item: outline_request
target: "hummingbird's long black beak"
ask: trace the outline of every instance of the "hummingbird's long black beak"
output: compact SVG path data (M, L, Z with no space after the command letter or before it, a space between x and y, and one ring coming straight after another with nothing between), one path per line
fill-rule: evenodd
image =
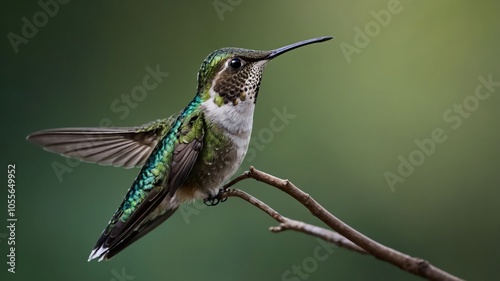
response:
M282 47L275 50L271 51L271 53L262 59L270 60L280 55L297 48L311 44L316 43L327 41L332 39L335 37L329 36L323 36L325 37L320 37L306 40L291 44L287 46Z

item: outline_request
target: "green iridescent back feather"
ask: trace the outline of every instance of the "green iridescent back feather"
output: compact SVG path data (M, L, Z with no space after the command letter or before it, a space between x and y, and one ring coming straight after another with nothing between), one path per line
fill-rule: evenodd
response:
M190 140L178 138L178 133L186 119L188 119L199 110L202 99L197 95L191 102L175 119L172 123L170 129L163 138L152 153L126 195L124 200L118 209L113 221L119 219L124 223L141 203L151 189L168 180L169 175L168 171L174 148L177 143ZM183 138L189 138L193 136L188 135ZM111 228L113 223L108 227Z

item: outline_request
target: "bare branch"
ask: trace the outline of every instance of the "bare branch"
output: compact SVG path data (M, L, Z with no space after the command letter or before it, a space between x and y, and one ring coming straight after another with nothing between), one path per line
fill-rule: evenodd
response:
M280 232L288 229L298 231L315 236L360 253L368 253L379 259L386 261L406 271L425 278L429 280L444 280L457 281L461 279L446 272L434 266L427 261L422 259L410 256L383 245L367 237L346 224L329 212L309 195L301 190L288 180L281 179L256 169L250 166L250 170L245 172L224 186L225 190L243 180L250 178L257 180L277 188L291 196L308 209L313 215L317 217L332 229L338 233L333 232L329 230L284 217L258 199L240 190L234 189L230 190L222 196L227 197L239 197L257 207L279 222L279 226L269 229L274 232ZM362 249L352 247L357 245Z
M238 197L248 202L261 210L280 223L280 225L275 227L270 227L270 231L275 232L279 232L287 230L293 230L314 236L337 245L363 254L368 254L364 250L339 234L330 230L284 217L266 204L249 194L241 190L235 189L229 189L222 195L225 197ZM237 182L243 179L239 177L235 179ZM240 178L240 180L236 180L236 179Z

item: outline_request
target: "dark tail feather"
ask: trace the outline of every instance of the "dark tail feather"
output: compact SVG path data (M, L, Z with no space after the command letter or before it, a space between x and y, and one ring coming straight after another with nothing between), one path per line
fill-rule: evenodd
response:
M142 237L148 233L167 219L177 210L177 207L167 211L162 215L156 218L152 221L143 225L140 229L132 231L132 232L121 240L116 242L111 245L103 253L98 253L100 246L104 241L99 241L94 249L91 254L91 259L99 257L99 261L104 260L108 260L117 254ZM104 240L107 238L104 236Z
M115 245L109 248L107 255L105 256L105 260L111 259L114 256L123 250L131 244L139 239L145 235L160 224L170 217L177 209L177 208L168 211L160 217L155 220L149 224L140 229L135 231L129 236L124 239Z

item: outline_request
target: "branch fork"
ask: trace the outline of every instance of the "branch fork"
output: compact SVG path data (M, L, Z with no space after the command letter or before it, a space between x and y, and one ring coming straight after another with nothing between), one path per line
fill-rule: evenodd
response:
M372 255L378 259L388 262L410 273L420 276L429 280L444 280L457 281L461 279L434 266L425 260L407 255L379 243L362 234L343 222L328 211L313 198L308 194L304 192L287 179L281 179L256 169L252 165L250 169L223 186L225 192L221 194L222 199L230 197L237 197L251 204L267 214L279 223L277 226L273 226L268 229L272 232L277 233L289 230L300 232L317 237L343 248L362 254ZM253 179L279 189L292 197L306 208L315 216L331 228L331 230L285 217L257 198L241 190L230 188L244 179Z

